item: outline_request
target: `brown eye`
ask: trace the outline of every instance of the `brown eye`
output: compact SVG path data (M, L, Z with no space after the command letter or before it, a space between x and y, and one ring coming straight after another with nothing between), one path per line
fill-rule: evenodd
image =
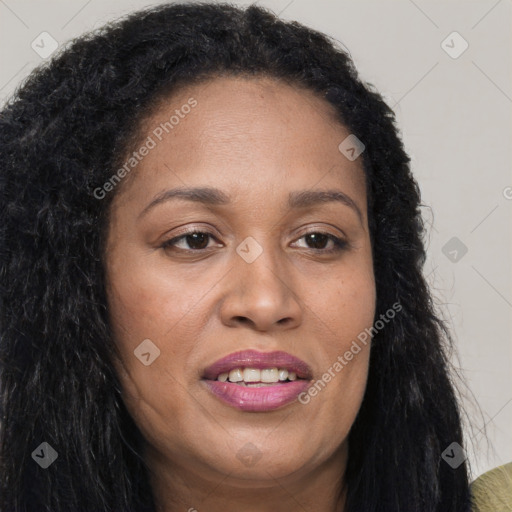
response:
M309 243L313 244L312 248L317 249L324 249L326 244L330 241L329 237L325 234L321 233L313 233L309 234L304 237L307 241Z
M209 248L208 245L210 239L215 239L212 233L195 230L181 235L164 242L161 248L168 249L175 249L179 251L190 252L200 252ZM299 240L305 239L308 248L314 251L318 251L322 253L331 253L338 252L344 249L348 246L347 242L331 234L317 231L304 234ZM326 248L330 241L332 244L332 248Z
M348 242L337 237L329 233L316 231L307 233L298 240L304 239L309 248L315 251L319 251L323 253L330 253L342 251L344 249L348 246ZM330 242L332 242L332 247L326 250L326 245Z
M206 232L196 231L192 231L190 232L171 239L165 242L161 247L166 248L176 247L180 250L189 251L200 251L208 248L208 243L210 238L214 238L212 234ZM184 247L178 247L177 243L181 243L187 245Z

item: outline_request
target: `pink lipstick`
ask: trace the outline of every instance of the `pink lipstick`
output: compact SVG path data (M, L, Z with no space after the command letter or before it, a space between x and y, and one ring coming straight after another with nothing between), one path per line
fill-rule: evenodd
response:
M224 357L205 369L202 378L210 392L226 404L244 411L259 412L271 411L296 401L298 395L309 387L313 375L310 366L302 360L283 351L266 352L260 352L253 350L244 350Z

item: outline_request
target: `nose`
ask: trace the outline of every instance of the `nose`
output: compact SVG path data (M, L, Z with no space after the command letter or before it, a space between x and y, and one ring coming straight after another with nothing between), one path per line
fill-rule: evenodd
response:
M278 329L289 329L299 326L302 320L303 310L298 293L297 274L293 272L293 265L286 263L287 259L285 255L281 255L264 248L262 252L254 261L249 263L236 253L234 255L233 267L227 278L227 289L220 308L222 321L226 325L231 327L245 325L257 331L268 331Z

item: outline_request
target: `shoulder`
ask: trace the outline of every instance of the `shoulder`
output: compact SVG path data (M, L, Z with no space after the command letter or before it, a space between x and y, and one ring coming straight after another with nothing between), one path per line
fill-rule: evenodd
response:
M512 462L495 468L485 473L476 479L471 485L471 491L474 507L472 512L512 512Z

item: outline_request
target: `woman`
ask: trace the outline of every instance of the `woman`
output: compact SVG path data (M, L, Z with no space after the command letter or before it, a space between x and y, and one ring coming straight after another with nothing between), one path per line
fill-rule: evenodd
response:
M155 6L76 40L47 65L33 73L0 115L2 242L1 392L2 402L0 511L101 511L258 510L457 512L471 510L459 409L445 352L451 337L435 312L422 272L425 256L419 191L388 106L377 92L360 80L348 55L326 36L296 23L284 22L262 8L198 3ZM448 464L446 452L459 460Z

